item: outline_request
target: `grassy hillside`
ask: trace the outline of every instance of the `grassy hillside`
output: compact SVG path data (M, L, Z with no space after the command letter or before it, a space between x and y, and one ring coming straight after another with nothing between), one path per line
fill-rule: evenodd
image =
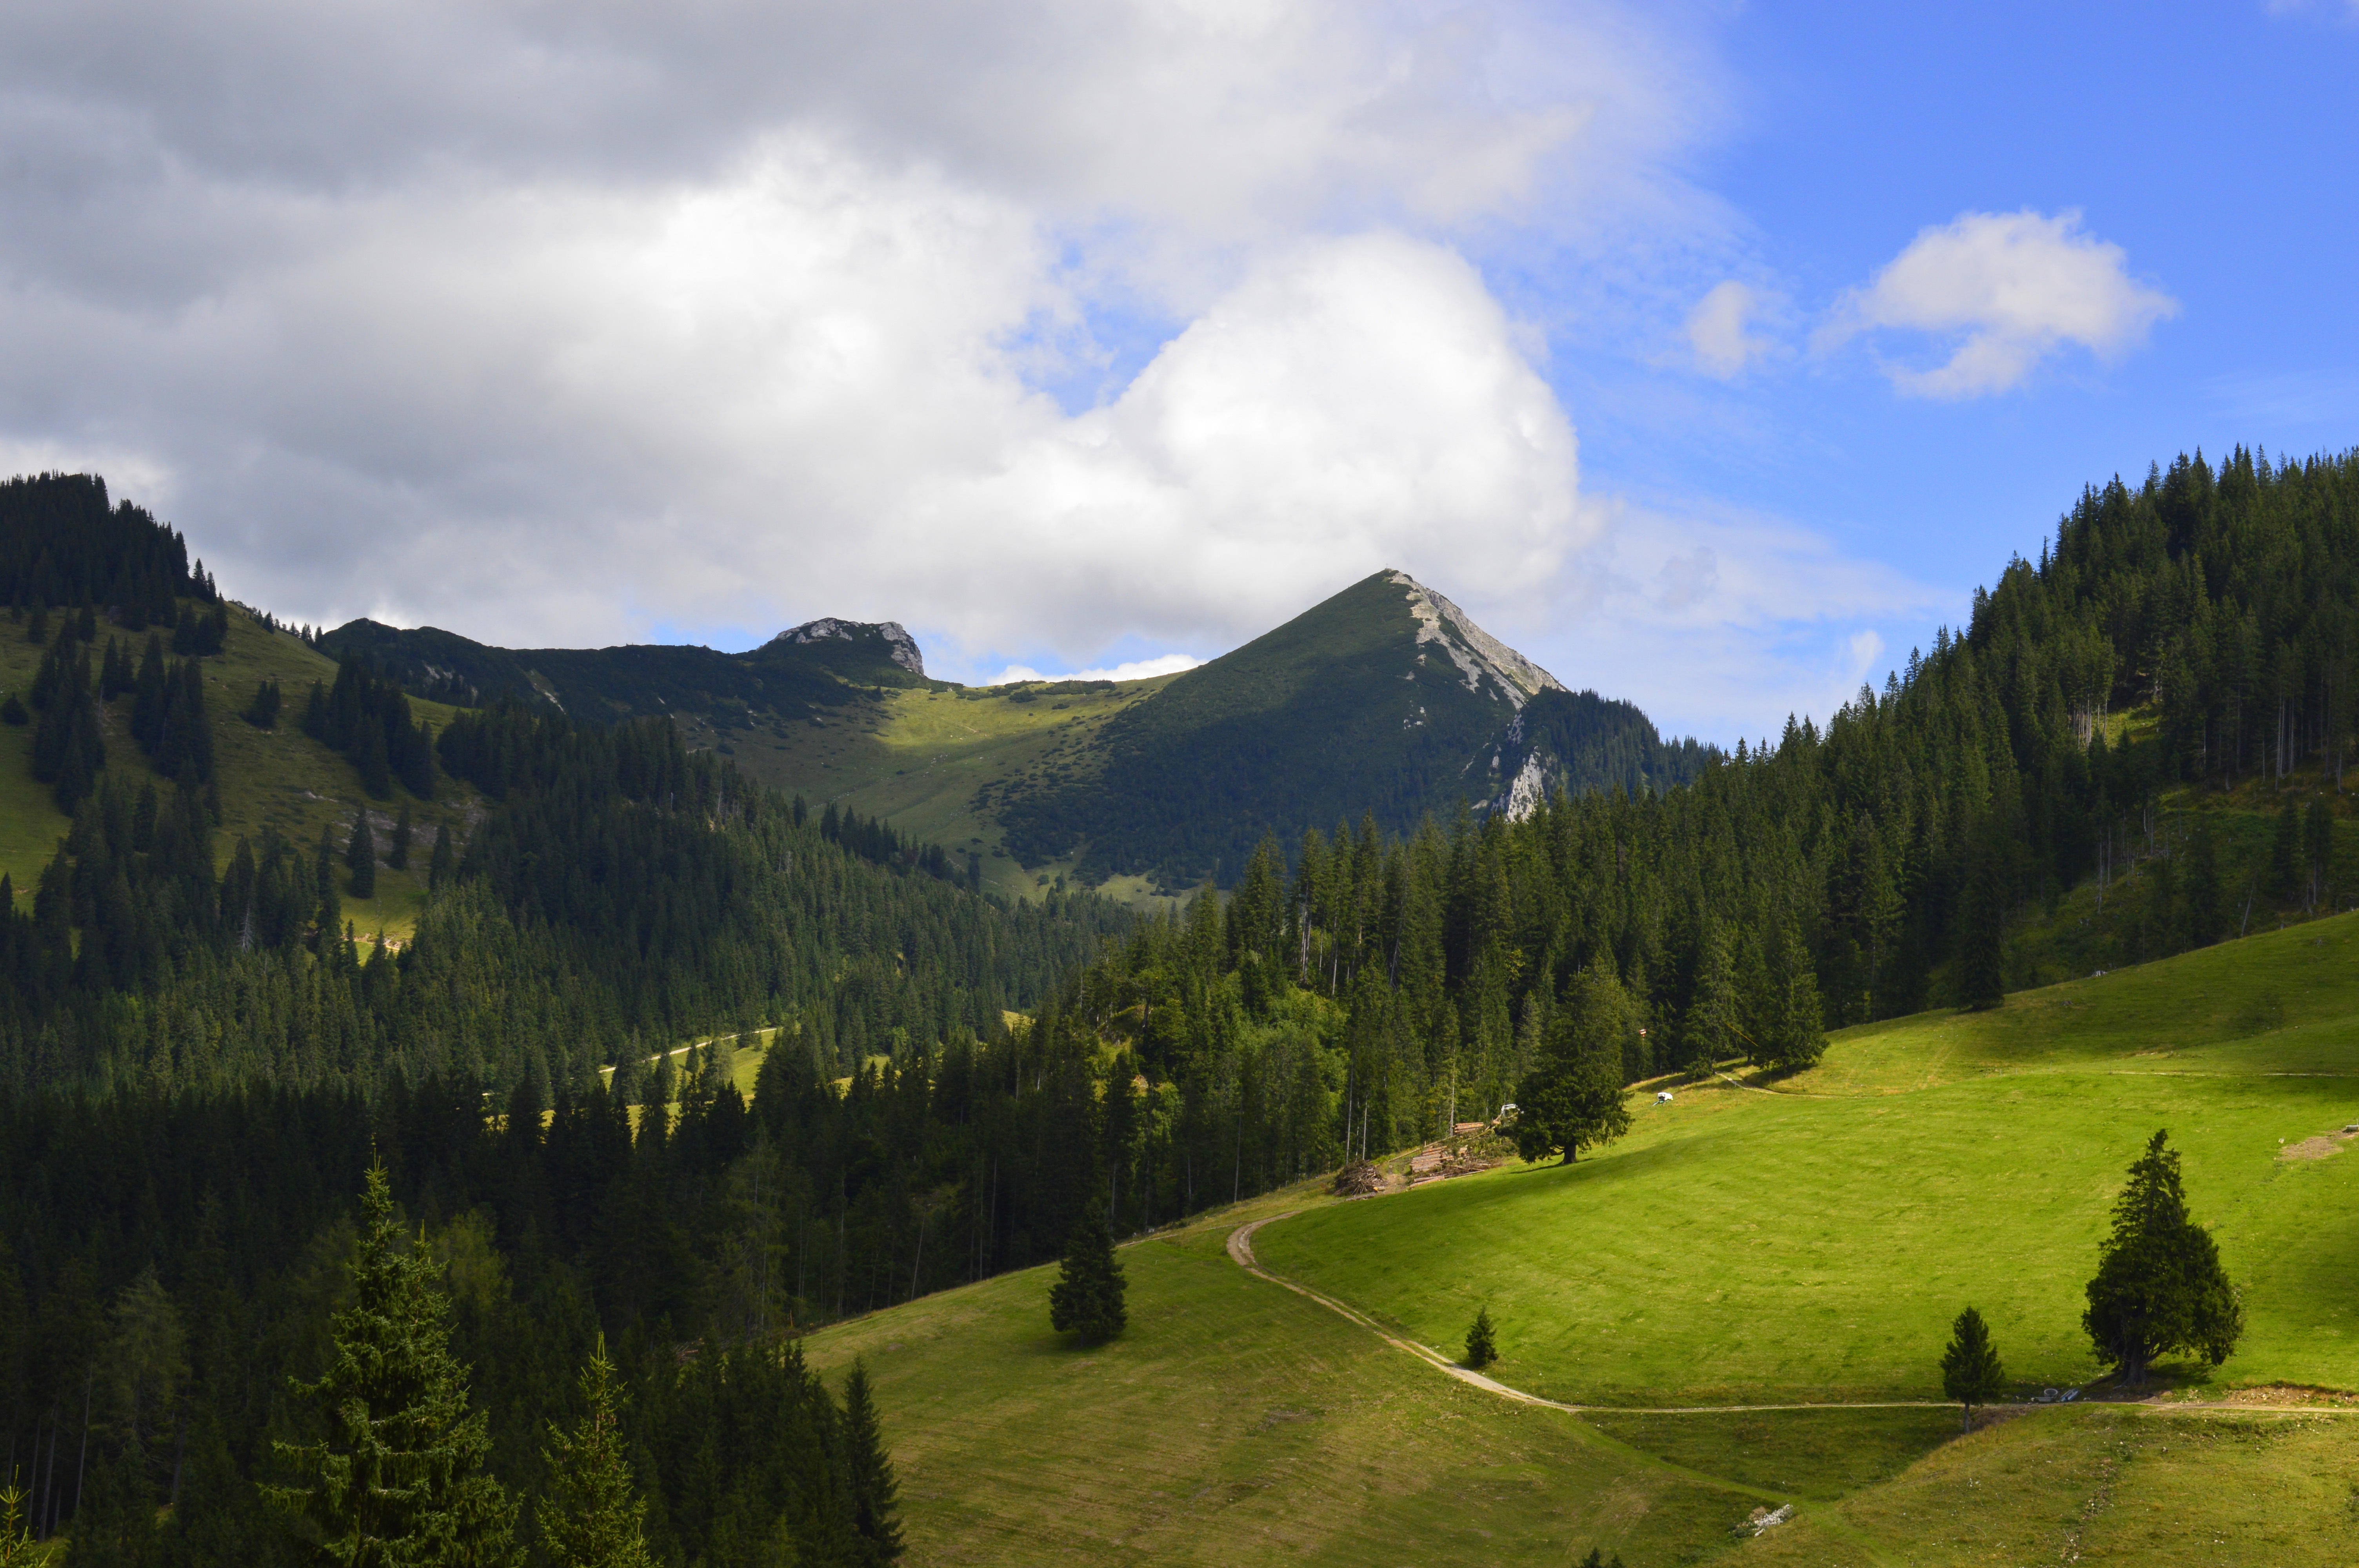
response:
M2359 917L2344 916L2017 998L1991 1015L1928 1014L1838 1035L1823 1066L1767 1093L1724 1086L1681 1092L1671 1106L1644 1105L1631 1136L1570 1168L1516 1166L1375 1204L1332 1208L1269 1229L1256 1245L1269 1265L1370 1310L1430 1345L1451 1344L1484 1302L1501 1325L1505 1381L1561 1399L1611 1403L1933 1397L1948 1320L1970 1302L1990 1317L2013 1374L2035 1384L2080 1383L2096 1373L2077 1320L2109 1203L2145 1136L2165 1126L2184 1153L2189 1198L2245 1290L2249 1335L2219 1382L2359 1383L2359 1163L2341 1139L2309 1142L2359 1119Z
M1005 1277L825 1330L807 1342L814 1363L838 1375L858 1356L875 1374L902 1480L914 1561L1483 1560L1566 1563L1598 1544L1629 1563L2343 1563L2359 1547L2359 1417L2269 1409L2286 1384L2359 1388L2359 1141L2310 1141L2359 1118L2359 916L2344 916L2012 1000L1995 1014L1928 1014L1837 1036L1822 1068L1770 1090L1718 1084L1644 1109L1631 1137L1570 1169L1517 1167L1353 1204L1297 1188L1126 1249L1134 1327L1120 1342L1083 1355L1047 1332L1048 1270ZM2164 1124L2185 1152L2189 1195L2245 1290L2250 1331L2238 1355L2189 1396L2255 1407L2073 1406L2005 1413L1960 1439L1954 1407L1648 1413L1653 1405L1940 1400L1938 1357L1951 1315L1970 1301L1992 1319L2013 1377L2034 1389L2092 1375L2076 1318L2106 1207L2143 1136ZM1236 1223L1299 1209L1256 1234L1258 1259L1453 1355L1478 1304L1500 1324L1503 1382L1560 1399L1622 1405L1581 1415L1516 1404L1459 1384L1332 1311L1236 1269L1220 1250ZM1789 1501L1799 1514L1757 1539L1733 1530L1756 1506Z
M1747 1490L1708 1484L1548 1411L1508 1404L1435 1375L1334 1314L1238 1270L1221 1250L1228 1228L1267 1204L1123 1250L1133 1318L1123 1338L1085 1355L1062 1345L1047 1328L1048 1269L1010 1275L824 1330L805 1341L812 1363L834 1378L859 1357L873 1374L901 1484L913 1563L995 1562L1205 1563L1491 1560L1568 1563L1593 1544L1618 1545L1636 1561L1669 1561L1683 1542L1718 1538L1762 1499Z
M879 688L811 719L723 729L700 715L682 721L689 744L721 748L755 777L807 796L815 810L828 802L888 819L899 830L962 854L971 850L982 855L985 888L1005 896L1037 893L1043 883L1073 869L1072 858L1027 864L1012 856L999 816L977 796L987 787L1061 783L1094 773L1093 741L1109 719L1165 688L1176 676L1125 683L1049 683L997 687ZM1146 898L1144 879L1118 880L1100 890L1111 896Z
M239 835L255 836L269 824L310 851L324 826L333 826L340 846L364 795L354 764L301 733L301 703L312 681L333 679L334 665L290 634L271 631L234 605L224 654L202 661L224 824L216 844L217 858L226 866ZM0 726L0 870L12 875L19 898L27 899L70 824L29 771L32 729ZM345 899L345 914L360 934L407 937L423 902L423 872L437 823L449 821L459 838L482 809L469 787L444 778L436 802L413 804L417 849L411 873L380 869L374 900ZM23 690L29 683L42 651L26 641L23 622L0 617L0 689ZM131 697L112 703L107 718L109 773L154 777L126 730ZM277 679L287 706L275 730L257 730L241 717L263 678ZM380 853L386 849L399 802L368 801ZM412 709L438 730L447 723L453 708L412 698Z

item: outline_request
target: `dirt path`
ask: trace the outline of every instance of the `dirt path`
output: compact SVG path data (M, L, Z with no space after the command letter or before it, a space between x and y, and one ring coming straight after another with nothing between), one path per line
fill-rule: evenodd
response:
M1365 1314L1336 1299L1259 1266L1251 1240L1257 1229L1301 1212L1292 1210L1239 1226L1227 1238L1226 1249L1233 1260L1247 1272L1317 1303L1375 1335L1388 1346L1454 1379L1514 1402L1577 1414L1695 1415L1825 1410L1946 1409L1953 1400L1833 1401L1667 1406L1586 1405L1552 1400L1519 1390L1458 1364L1429 1346L1399 1336ZM2185 1411L2227 1411L2248 1413L2359 1415L2359 1407L2237 1404L2224 1401L2091 1400L2087 1403L2166 1413ZM1990 1405L1983 1408L2004 1410L2054 1408L2033 1402Z

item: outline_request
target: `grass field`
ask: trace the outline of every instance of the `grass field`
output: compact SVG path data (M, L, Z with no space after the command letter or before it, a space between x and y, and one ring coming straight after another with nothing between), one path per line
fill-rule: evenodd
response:
M333 680L334 665L288 633L271 632L234 605L225 653L202 662L224 823L215 850L225 867L240 835L255 836L269 824L310 852L323 827L332 825L340 846L364 797L356 767L301 733L301 705L313 680ZM20 899L27 899L70 823L29 771L32 729L0 726L0 870L10 873ZM424 897L423 873L437 824L447 820L463 841L466 825L482 813L471 788L445 778L437 801L414 805L415 858L410 874L380 868L375 899L345 899L344 913L359 934L405 938L413 931ZM26 688L42 653L25 640L23 624L0 616L0 690ZM108 773L153 777L126 731L131 698L125 694L108 710ZM259 730L241 718L260 680L277 678L286 705L276 730ZM381 856L399 806L395 801L368 802ZM412 698L412 711L440 730L455 710Z
M2012 1373L2033 1385L2079 1383L2097 1373L2077 1321L2110 1201L2146 1135L2166 1126L2183 1152L2190 1203L2246 1292L2247 1338L2217 1377L2223 1386L2279 1380L2359 1388L2359 1162L2337 1141L2322 1159L2287 1159L2282 1151L2359 1119L2359 919L2345 915L2141 968L2018 996L1995 1015L1928 1015L1838 1036L1824 1065L1772 1095L1721 1086L1641 1108L1632 1135L1570 1168L1521 1166L1290 1220L1256 1241L1264 1261L1440 1346L1453 1343L1480 1304L1500 1324L1504 1381L1563 1400L1628 1404L1939 1396L1936 1360L1952 1314L1973 1303L1991 1320Z
M2190 1196L2245 1290L2249 1329L2239 1353L2208 1379L2177 1369L2189 1395L2217 1400L2247 1385L2359 1386L2359 1139L2301 1146L2359 1118L2359 916L2338 916L2140 968L2017 996L1991 1015L1928 1014L1837 1036L1822 1067L1782 1086L1682 1088L1622 1141L1569 1169L1517 1166L1363 1203L1285 1193L1125 1249L1134 1326L1120 1342L1088 1354L1060 1346L1046 1330L1047 1270L1009 1276L821 1331L808 1346L832 1374L863 1356L875 1374L903 1484L914 1562L1484 1560L1566 1563L1597 1544L1629 1563L2346 1563L2359 1556L2359 1415L2093 1404L2000 1412L1961 1438L1954 1407L1650 1413L1645 1405L1940 1400L1938 1358L1951 1316L1970 1301L1986 1313L2019 1385L2076 1384L2095 1372L2077 1317L2108 1205L2145 1135L2166 1125L2184 1152ZM1235 1223L1295 1209L1255 1236L1258 1259L1453 1355L1478 1304L1500 1325L1502 1382L1559 1399L1621 1405L1580 1415L1516 1404L1457 1383L1324 1307L1237 1270L1219 1250ZM1731 1528L1767 1502L1795 1502L1794 1519L1754 1540Z
M1008 857L996 818L973 803L978 786L1003 780L1065 775L1086 751L1086 741L1107 719L1169 683L1169 676L1122 684L1110 691L1032 696L1017 688L973 688L962 692L911 688L889 689L831 712L822 725L799 722L719 732L692 719L683 730L691 744L723 746L752 775L806 796L815 811L830 802L888 819L900 830L958 853L980 853L986 887L1005 896L1032 896L1070 864L1023 867ZM1098 890L1111 897L1147 902L1145 879L1118 879Z

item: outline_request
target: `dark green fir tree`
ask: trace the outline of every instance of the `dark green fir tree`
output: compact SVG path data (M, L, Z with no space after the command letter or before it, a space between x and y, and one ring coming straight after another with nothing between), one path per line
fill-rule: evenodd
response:
M455 854L449 825L444 823L439 825L429 858L429 890L439 890L449 882L456 869Z
M1623 1077L1623 1041L1636 1027L1635 1009L1628 993L1610 972L1593 965L1573 977L1564 1002L1551 1017L1535 1069L1516 1087L1516 1116L1511 1132L1520 1157L1530 1162L1560 1153L1560 1163L1572 1164L1580 1148L1607 1142L1627 1131L1631 1119Z
M864 1365L856 1360L844 1389L842 1433L846 1487L852 1509L853 1529L865 1561L879 1565L897 1560L905 1551L898 1517L897 1482L884 1439L871 1385ZM1120 1309L1117 1298L1115 1333L1120 1329Z
M2006 849L1995 823L1988 823L1976 834L1962 902L1957 977L1959 1005L1974 1011L1999 1008L2005 996L2005 931L2007 900Z
M1125 1275L1114 1255L1111 1234L1102 1210L1093 1205L1072 1233L1062 1259L1059 1279L1050 1292L1051 1325L1056 1332L1075 1334L1085 1346L1120 1335L1126 1324Z
M579 1381L585 1412L570 1433L550 1425L544 1456L550 1479L547 1492L535 1505L545 1556L557 1568L654 1568L655 1561L645 1541L643 1524L647 1506L635 1488L622 1427L625 1394L617 1388L602 1334Z
M2267 892L2271 898L2281 902L2291 898L2299 888L2301 876L2301 826L2299 810L2289 798L2283 804L2275 822L2267 875Z
M2097 1275L2089 1281L2083 1324L2101 1363L2116 1368L2125 1383L2142 1387L2153 1358L2175 1351L2192 1351L2215 1367L2231 1355L2244 1327L2242 1307L2207 1230L2190 1220L2184 1197L2179 1153L2169 1147L2165 1131L2158 1130L2132 1169L2114 1206L2110 1233L2102 1247Z
M1478 1313L1466 1336L1464 1365L1472 1369L1481 1370L1497 1359L1495 1328L1487 1314L1487 1307L1478 1308Z
M416 1563L461 1568L509 1568L522 1560L513 1540L513 1505L484 1466L491 1446L486 1411L469 1412L467 1369L448 1348L447 1301L436 1284L437 1265L423 1246L406 1246L382 1163L371 1167L364 1189L362 1229L350 1263L351 1305L334 1314L329 1366L318 1382L292 1386L325 1433L316 1443L273 1444L295 1482L266 1492L291 1518L307 1557L342 1568Z
M351 890L354 897L364 900L374 898L376 869L376 858L374 837L364 807L358 813L345 849L345 862L351 873Z
M414 831L413 815L409 802L405 799L401 805L388 847L385 863L396 871L406 871L409 868L410 850Z
M1986 1323L1976 1309L1969 1305L1953 1322L1951 1338L1941 1358L1944 1393L1962 1404L1962 1432L1971 1430L1971 1409L1976 1404L1988 1404L2004 1393L2006 1381L2003 1365Z

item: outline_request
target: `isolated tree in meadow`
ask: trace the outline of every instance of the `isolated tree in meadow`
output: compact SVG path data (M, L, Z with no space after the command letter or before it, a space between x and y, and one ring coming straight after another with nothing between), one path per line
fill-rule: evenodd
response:
M842 1433L846 1485L852 1506L853 1529L868 1563L880 1564L897 1560L905 1551L897 1513L897 1483L889 1459L864 1363L856 1360L844 1389Z
M1636 1025L1636 1011L1630 996L1610 971L1594 965L1573 977L1564 1002L1550 1020L1538 1063L1518 1087L1512 1134L1520 1157L1530 1162L1561 1152L1561 1163L1573 1163L1580 1147L1602 1144L1624 1134L1632 1121L1622 1076L1624 1038Z
M2110 1233L2101 1249L2098 1272L2089 1282L2083 1323L2101 1363L2118 1368L2125 1383L2142 1386L2154 1357L2175 1351L2195 1352L2216 1367L2231 1354L2244 1328L2242 1305L2206 1229L2190 1219L2181 1185L2180 1155L2167 1145L2167 1131L2158 1130L2129 1172L2127 1184L2114 1204Z
M1478 1313L1466 1336L1464 1363L1470 1369L1480 1370L1497 1359L1495 1329L1485 1308L1478 1308Z
M358 814L346 847L344 859L351 873L351 888L354 897L364 899L374 898L376 865L374 836L368 821L366 811L363 809Z
M586 1412L569 1433L550 1424L544 1454L550 1477L549 1491L535 1506L546 1555L557 1568L655 1568L642 1529L647 1504L636 1492L620 1425L625 1395L617 1389L602 1334L579 1379Z
M484 1470L490 1447L487 1412L468 1412L467 1368L448 1349L447 1301L434 1281L438 1267L424 1246L405 1247L382 1163L366 1173L362 1227L350 1264L352 1304L334 1315L329 1367L318 1381L291 1387L324 1427L325 1435L312 1444L273 1444L280 1461L299 1478L295 1486L266 1487L266 1496L294 1518L308 1557L345 1568L433 1563L444 1568L509 1568L521 1561L512 1537L513 1509L501 1486Z
M1976 1309L1969 1305L1953 1322L1951 1338L1941 1357L1944 1394L1962 1404L1962 1433L1971 1429L1971 1409L1977 1403L1987 1404L2005 1392L2005 1370L1986 1323Z
M1093 1204L1072 1233L1060 1264L1060 1278L1050 1291L1051 1325L1056 1332L1076 1334L1084 1346L1120 1335L1126 1324L1125 1277L1114 1251L1111 1234L1102 1210Z

